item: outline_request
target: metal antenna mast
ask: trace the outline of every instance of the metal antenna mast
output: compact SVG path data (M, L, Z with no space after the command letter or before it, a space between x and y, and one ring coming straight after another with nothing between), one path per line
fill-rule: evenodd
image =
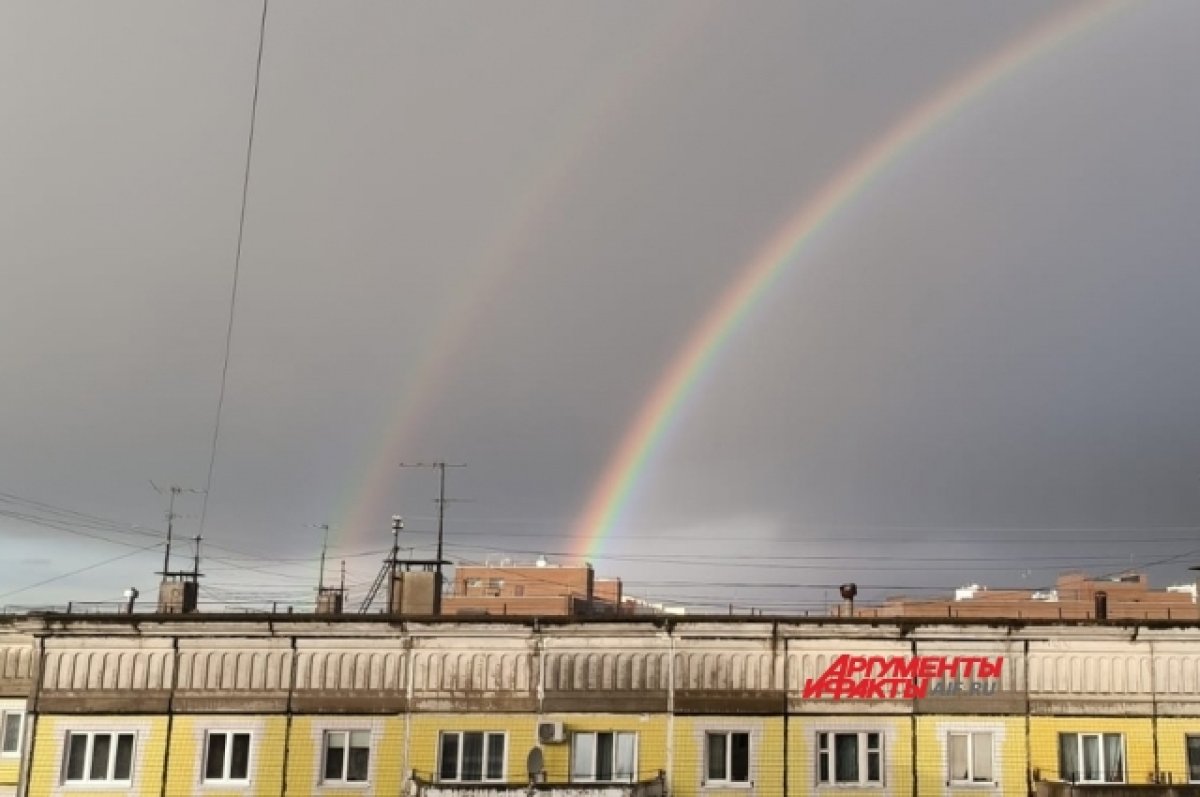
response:
M194 547L194 554L192 576L194 580L198 579L200 576L200 551L202 538L200 534L198 534L193 537Z
M324 589L324 584L323 580L326 563L326 558L328 543L328 536L330 528L329 524L311 524L310 527L323 530L323 539L320 560L320 567L318 589L318 594L321 594Z
M168 524L165 547L163 571L164 576L170 571L170 555L173 533L173 522L176 516L174 509L175 500L182 490L179 486L173 485L168 489L170 494L168 511L166 517Z
M439 470L439 496L436 500L438 504L437 545L436 554L436 583L433 600L434 614L441 614L443 579L444 523L445 507L448 501L445 494L446 484L446 468L462 468L467 466L462 463L448 463L443 460L429 463L399 463L400 468L429 468Z
M170 575L170 557L173 538L173 521L179 517L174 511L175 502L177 497L184 492L203 495L205 491L191 488L184 488L177 485L171 485L167 488L161 488L150 479L151 487L159 494L169 494L169 503L166 517L168 525L165 544L164 563L161 575Z

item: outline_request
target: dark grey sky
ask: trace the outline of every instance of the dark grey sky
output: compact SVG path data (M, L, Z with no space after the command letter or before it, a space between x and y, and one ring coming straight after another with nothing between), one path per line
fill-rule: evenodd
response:
M1067 6L1040 3L689 3L272 3L269 12L228 388L204 536L215 545L289 562L261 562L213 549L207 597L303 599L313 582L320 522L336 525L334 558L386 547L390 514L406 514L418 552L429 551L434 476L375 465L441 457L470 464L452 475L451 555L468 560L572 551L568 532L627 425L694 325L758 250L822 184L919 101ZM1041 585L1073 563L1100 573L1150 561L1155 582L1179 581L1200 557L1200 312L1200 246L1198 5L1183 0L1128 7L994 86L914 148L818 237L732 339L648 468L628 512L595 566L644 596L781 608L817 607L828 583L946 589L965 582ZM28 500L158 529L165 504L147 481L204 486L223 355L260 10L256 4L9 2L0 5L0 234L5 274L0 299L0 545L0 605L115 598L131 583L152 592L155 551L16 593L18 589L129 551L70 530L152 545L74 515L32 525ZM184 496L180 533L195 534L200 502ZM351 582L370 581L377 557L350 558Z

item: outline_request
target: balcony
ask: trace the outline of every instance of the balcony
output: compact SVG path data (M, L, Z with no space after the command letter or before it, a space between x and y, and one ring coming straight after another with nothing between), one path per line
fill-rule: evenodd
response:
M540 797L666 797L664 774L660 773L656 779L634 783L602 783L598 784L580 783L482 784L442 784L430 782L414 774L411 781L414 788L409 793L415 797L518 797L522 795L536 795Z
M1075 784L1041 781L1036 784L1036 797L1200 797L1200 785L1172 784L1147 784L1143 785L1125 784Z

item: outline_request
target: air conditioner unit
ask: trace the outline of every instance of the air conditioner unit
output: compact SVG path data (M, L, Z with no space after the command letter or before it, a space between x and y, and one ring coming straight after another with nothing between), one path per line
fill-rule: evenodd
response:
M539 722L537 729L538 738L541 743L559 743L564 742L566 738L564 724L561 722L555 722L547 721L545 722Z

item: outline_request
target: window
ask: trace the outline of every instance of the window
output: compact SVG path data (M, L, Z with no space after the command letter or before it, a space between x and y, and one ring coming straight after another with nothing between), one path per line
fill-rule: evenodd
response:
M1189 782L1194 783L1200 783L1200 736L1190 735L1186 737L1186 747L1189 777Z
M506 742L505 734L490 732L443 732L440 739L439 780L449 782L472 782L501 781L505 780Z
M596 732L592 733L575 733L572 740L571 777L573 781L632 782L636 771L636 732Z
M882 745L881 734L876 732L855 732L843 733L821 732L817 734L818 784L849 784L882 785Z
M949 781L953 784L982 784L994 782L993 769L993 749L992 734L988 732L953 732L948 735L948 753Z
M744 732L708 732L706 736L706 782L714 783L749 784L749 734Z
M247 781L249 770L250 734L245 732L208 732L205 749L204 782Z
M22 729L24 716L24 711L6 711L0 713L0 755L15 755L20 754Z
M1122 734L1106 733L1061 733L1059 737L1060 745L1060 778L1071 783L1123 783L1125 778L1124 743Z
M64 781L69 782L131 782L135 734L130 733L86 732L68 733L64 769Z
M345 731L326 731L324 738L323 782L367 782L370 754L370 730L347 730Z

